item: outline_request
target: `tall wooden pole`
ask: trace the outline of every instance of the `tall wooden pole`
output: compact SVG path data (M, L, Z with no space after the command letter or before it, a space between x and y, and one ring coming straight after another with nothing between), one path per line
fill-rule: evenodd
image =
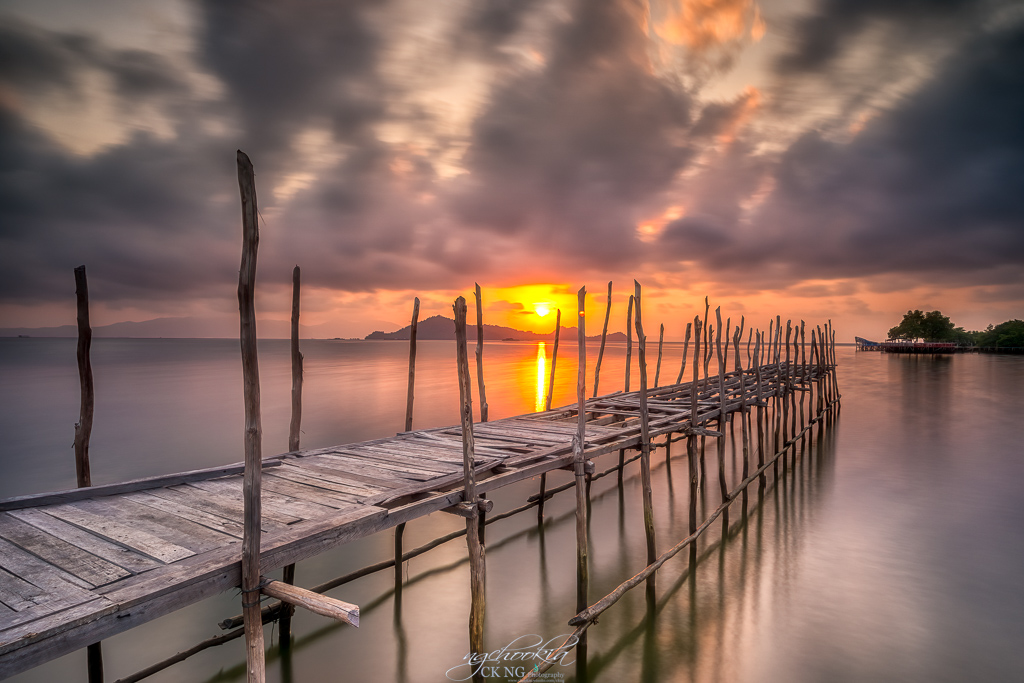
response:
M573 447L576 505L577 575L577 613L588 607L588 585L589 587L587 524L587 501L584 452L585 444L586 407L585 403L586 371L585 321L585 306L586 290L583 286L578 292L578 335L577 430L573 440Z
M642 325L642 312L641 285L635 280L635 324L637 336L640 383L639 396L641 436L641 477L648 564L653 563L657 558L655 531L653 515L653 501L650 464L650 445L649 422L647 399L647 369L645 355L645 337ZM648 591L654 591L654 573L648 582Z
M560 332L560 309L556 309L556 319L555 334L553 346L551 367L549 375L549 379L548 390L546 398L545 409L551 411L556 366Z
M551 410L555 373L560 332L560 309L556 309L556 317L555 336L553 345L552 360L549 376L549 381L546 399L546 410ZM542 473L541 476L538 506L538 523L542 522L544 515L544 508L546 488L546 473Z
M469 621L470 652L483 653L483 630L485 606L485 566L484 549L479 537L477 497L475 487L473 418L470 377L466 336L466 324L467 306L464 298L460 296L453 306L455 321L457 348L457 360L461 405L461 421L463 441L464 471L464 503L469 507L470 513L466 520L471 584L471 607Z
M419 297L414 297L414 305L411 319L407 401L407 405L405 421L405 432L412 431L413 424L416 348L418 318L420 303ZM394 568L394 581L396 601L396 606L400 605L403 582L403 566L402 559L405 522L396 525L394 540L395 563Z
M654 383L654 389L659 386L660 373L662 360L664 333L664 324L661 324L660 327L658 349L658 354L656 368L656 373Z
M691 330L693 323L687 323L685 334L684 347L682 359L679 372L676 380L676 384L681 384L683 377L686 364L688 348L691 334Z
M632 335L633 321L634 295L631 294L629 300L627 314L626 328L627 336L627 343L625 367L624 382L624 391L628 393L630 389L631 361L632 351Z
M420 300L415 296L412 316L410 334L409 366L408 377L407 404L405 423L405 432L412 431L413 419L414 391L417 329Z
M701 344L702 324L699 316L695 316L693 323L694 329L694 352L691 385L690 425L691 431L687 439L687 447L689 482L689 534L694 534L697 528L696 511L697 494L699 479L697 461L697 453L696 438L692 430L697 427L699 361L701 354L700 348ZM695 562L696 554L696 548L694 544L691 548L691 560Z
M300 290L300 269L297 264L293 270L293 285L291 319L291 342L290 346L291 356L292 384L291 391L292 407L289 435L289 451L298 451L300 447L300 438L303 372L303 357L299 348ZM279 641L285 648L290 645L291 618L294 613L294 605L283 603L280 621L280 632ZM290 585L294 584L295 563L284 566L282 578L283 582Z
M260 411L260 396L254 293L259 234L258 229L258 212L253 167L248 157L239 150L237 154L238 176L241 198L243 225L243 244L238 291L240 318L240 341L242 361L245 416L244 448L245 462L243 486L244 518L242 557L242 603L246 642L247 682L262 683L265 679L264 642L260 604L261 469L262 462L261 447L262 434Z
M484 340L482 306L481 288L477 282L475 285L475 294L477 329L476 363L480 402L480 408L481 422L488 422L488 405L486 397L483 367L483 346Z
M612 281L608 281L608 288L606 310L599 353L595 369L593 395L595 398L598 394L599 378L600 371L606 344L607 333L610 316L611 303L612 299Z
M293 270L293 285L291 319L291 341L290 348L292 377L291 396L291 417L289 435L289 451L299 451L302 402L303 358L299 348L300 283L300 269L297 264Z
M95 401L93 376L91 366L91 346L92 332L90 322L89 300L86 267L82 265L74 269L76 289L78 337L77 356L80 384L80 420L75 425L75 438L74 443L77 487L91 487L91 471L89 457L89 447L94 416ZM88 679L90 683L102 683L103 679L102 645L98 642L89 645L87 649L87 663Z
M718 423L722 434L718 439L718 468L721 498L723 503L727 500L729 495L725 471L725 423L726 411L725 368L726 360L723 354L722 343L722 325L720 307L716 307L716 314L717 327L716 332L716 346L718 365L719 395L720 403ZM728 507L723 513L724 529L728 529ZM729 330L725 330L727 344L728 342Z
M75 425L75 439L74 443L77 481L78 487L91 487L91 476L89 456L89 445L94 415L94 387L90 356L92 333L90 324L89 303L87 279L85 265L74 268L76 287L78 338L77 355L80 383L80 420Z

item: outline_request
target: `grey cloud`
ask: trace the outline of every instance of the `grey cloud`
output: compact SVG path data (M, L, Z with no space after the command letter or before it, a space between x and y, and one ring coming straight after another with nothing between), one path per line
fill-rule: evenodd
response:
M1024 25L996 31L965 45L939 68L932 80L893 109L868 122L863 131L850 142L829 140L814 131L804 134L782 156L774 173L776 186L732 256L745 273L758 273L769 267L786 269L792 277L851 277L889 273L910 273L939 282L948 280L951 273L970 274L975 282L986 282L1000 266L1022 273L1024 265L1024 126ZM741 230L738 224L728 224L724 230Z

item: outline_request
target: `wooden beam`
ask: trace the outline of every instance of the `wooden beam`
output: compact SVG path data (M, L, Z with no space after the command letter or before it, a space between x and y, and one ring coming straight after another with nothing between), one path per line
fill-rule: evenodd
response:
M637 335L640 382L639 396L641 436L641 473L644 520L647 547L648 565L657 558L655 529L653 515L653 500L650 465L650 446L649 419L647 401L647 370L645 354L646 348L646 339L642 324L642 295L640 282L635 281L635 326ZM648 590L653 591L655 587L653 574L648 584Z
M270 580L265 582L261 589L262 593L292 605L302 607L312 612L347 623L355 627L359 627L359 607L330 597L279 581Z

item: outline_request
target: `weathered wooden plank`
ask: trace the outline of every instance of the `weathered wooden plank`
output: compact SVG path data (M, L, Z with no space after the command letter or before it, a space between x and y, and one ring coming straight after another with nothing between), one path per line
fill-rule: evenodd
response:
M140 530L197 553L205 552L236 540L232 537L165 511L137 503L123 496L117 496L73 503L69 506L101 516L110 516L122 520L133 528Z
M311 472L306 472L299 468L287 466L275 470L274 476L300 484L356 497L370 495L384 489L377 487L365 487L349 482L342 482L336 481L337 477L319 476Z
M187 486L217 496L216 500L220 501L226 504L230 501L232 505L236 505L242 510L242 480L239 476L212 480L192 482ZM299 510L291 510L281 505L275 505L274 501L280 502L289 500L287 498L262 495L262 516L264 520L269 519L287 526L296 523L307 516Z
M113 542L72 525L38 510L23 509L9 512L8 514L21 520L54 536L133 573L140 573L161 566L161 562L133 550L127 547Z
M414 473L408 473L404 474L400 471L383 467L378 467L373 462L350 455L333 453L315 456L318 464L329 468L340 469L345 472L372 478L387 482L398 482L403 484L415 481L423 481L433 477L435 473L422 474Z
M325 489L302 484L278 477L266 476L263 481L263 488L300 500L304 500L339 509L343 508L356 502L357 497Z
M44 590L5 570L0 567L0 602L9 607L12 611L19 612L43 603L48 599ZM5 621L3 628L11 622Z
M232 522L240 528L243 522L243 507L240 499L235 499L222 493L218 494L200 490L189 485L182 485L166 488L147 490L146 494L194 509L203 511ZM274 518L270 513L264 513L262 521L262 528L264 532L268 532L285 527L287 523ZM296 517L288 515L287 522L297 521Z
M185 483L241 473L244 468L242 462L229 465L220 466L127 481L114 484L19 496L0 500L0 511L11 510L77 501L97 497ZM263 469L278 466L281 455L263 460Z
M92 598L87 588L91 587L88 583L40 559L7 541L0 539L0 566L12 574L42 589L55 600L69 604L75 604Z
M0 536L48 562L94 586L104 585L110 582L130 575L130 572L24 522L5 513L0 513Z
M88 530L94 534L124 545L164 563L173 562L195 554L193 551L141 530L129 525L73 506L73 503L42 508L46 513L60 519Z
M439 473L435 471L429 471L390 462L386 460L378 460L362 457L356 454L343 452L324 456L334 458L348 466L352 466L355 471L360 471L385 477L392 476L418 481L424 481L438 477Z
M302 461L302 468L323 476L336 476L348 478L353 481L371 485L382 490L387 490L404 484L410 481L405 479L373 477L362 473L357 473L345 468L343 464L318 456Z
M419 457L405 456L383 448L368 447L357 448L346 448L343 452L360 458L364 458L375 463L385 462L394 465L398 465L410 470L418 470L425 473L444 474L449 472L456 467L453 463L448 463L436 460L425 460Z
M234 538L241 538L243 533L241 521L234 521L188 505L181 502L155 495L151 492L140 492L136 493L124 494L123 498L190 521Z

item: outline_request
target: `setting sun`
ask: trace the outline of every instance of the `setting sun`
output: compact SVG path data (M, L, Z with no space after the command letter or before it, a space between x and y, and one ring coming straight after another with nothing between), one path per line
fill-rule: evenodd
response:
M538 303L534 305L534 309L538 316L543 317L549 314L550 310L550 304L546 303Z

